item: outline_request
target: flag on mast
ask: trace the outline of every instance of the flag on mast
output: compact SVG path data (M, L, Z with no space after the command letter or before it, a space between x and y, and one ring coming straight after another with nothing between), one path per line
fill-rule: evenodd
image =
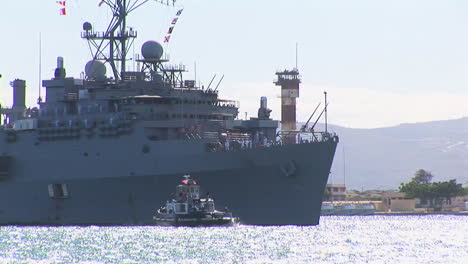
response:
M105 1L106 0L101 0L99 4L98 5L99 7L102 6L103 3L104 5Z
M60 15L66 15L67 11L66 13L66 1L57 1L55 2L61 6L61 7L59 11L60 11Z
M178 10L175 16L172 21L168 31L164 39L164 43L168 43L170 40L171 34L173 33L176 22L177 24L178 19L182 13L183 9L179 9L181 10Z

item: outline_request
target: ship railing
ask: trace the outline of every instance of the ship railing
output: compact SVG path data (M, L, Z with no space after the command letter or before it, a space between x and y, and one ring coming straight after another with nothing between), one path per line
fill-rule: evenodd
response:
M235 151L245 149L250 149L260 147L268 147L280 144L278 144L272 140L252 140L253 136L248 133L229 133L207 132L203 132L203 138L207 143L207 150L210 152L220 152Z
M240 107L240 103L239 102L234 100L218 99L216 106L227 107L233 107L238 108Z
M209 88L207 89L203 89L203 92L206 94L211 94L216 95L218 94L218 90L213 89Z
M284 131L280 131L275 140L264 138L256 140L251 134L245 133L230 133L204 132L201 137L207 142L207 150L210 152L218 152L235 151L245 149L249 149L280 146L286 144L304 144L318 142L326 142L332 140L336 142L338 141L338 137L335 133L321 132Z
M208 142L213 143L218 143L219 141L219 133L217 132L203 132L202 137L204 139Z
M123 37L132 38L136 38L137 36L137 31L133 30L128 30L121 34L120 32L115 36L111 36L105 32L89 31L85 31L81 33L81 37L85 39L110 39Z
M317 142L323 142L331 140L338 140L338 136L334 133L327 132L323 131L279 131L277 135L276 141L283 145L284 143L291 144L301 144Z
M265 141L261 142L257 142L250 139L246 140L231 140L212 142L208 143L209 151L212 152L223 152L243 150L248 149L263 148L267 147L280 146L281 144L277 142L270 140Z
M186 139L191 140L198 140L203 138L197 133L192 133L189 132L185 133L185 135Z
M238 141L246 141L251 139L251 134L245 133L229 133L209 132L203 132L202 136L203 138L204 139L209 140L215 142L223 142L227 141L231 142Z
M251 137L251 135L247 133L228 133L230 134L226 134L226 136L227 140L232 141L242 141L249 140Z

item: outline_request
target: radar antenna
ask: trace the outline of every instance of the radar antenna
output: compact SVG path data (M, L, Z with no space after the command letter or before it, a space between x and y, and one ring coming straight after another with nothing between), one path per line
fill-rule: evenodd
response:
M137 32L131 28L127 29L126 18L130 13L151 0L102 0L102 3L106 5L111 9L113 16L105 32L97 32L93 30L91 24L87 22L83 25L84 32L82 32L81 37L87 41L94 60L100 60L108 63L112 69L115 80L121 80L126 68L127 55L137 36ZM176 0L152 0L163 5L175 5Z

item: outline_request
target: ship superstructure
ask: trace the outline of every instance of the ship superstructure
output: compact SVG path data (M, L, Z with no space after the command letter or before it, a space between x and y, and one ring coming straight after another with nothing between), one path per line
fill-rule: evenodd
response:
M0 224L44 224L48 225L89 224L117 225L152 224L153 205L166 199L167 190L172 188L173 178L183 174L190 174L203 181L206 187L217 191L216 198L218 202L228 201L232 211L248 224L318 224L321 200L339 138L327 132L315 132L299 131L286 138L279 136L278 121L271 119L266 99L262 97L258 117L245 120L238 120L239 102L220 98L217 89L197 86L195 81L183 79L184 66L169 64L159 42L149 41L142 44L141 71L127 71L125 65L127 53L137 33L126 25L127 14L148 1L128 0L104 1L113 11L114 16L106 32L96 32L89 22L84 23L82 36L94 48L92 58L86 65L84 78L67 77L63 57L57 57L57 66L52 79L42 81L46 91L45 98L38 100L39 108L26 108L24 103L25 83L21 80L12 81L15 97L12 109L2 109L4 124L0 132ZM112 71L111 76L106 76L107 64ZM293 140L300 134L300 140Z

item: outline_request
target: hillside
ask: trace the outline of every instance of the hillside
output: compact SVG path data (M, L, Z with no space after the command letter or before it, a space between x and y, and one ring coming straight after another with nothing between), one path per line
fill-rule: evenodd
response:
M456 178L458 183L466 183L468 179L468 117L455 120L436 121L424 123L404 124L394 127L371 129L355 129L329 125L329 130L339 134L340 140L332 170L330 182L337 183L343 183L345 178L348 188L358 189L385 188L397 188L401 182L408 181L417 169L424 169L433 172L435 182ZM345 156L345 162L343 162L343 152Z

